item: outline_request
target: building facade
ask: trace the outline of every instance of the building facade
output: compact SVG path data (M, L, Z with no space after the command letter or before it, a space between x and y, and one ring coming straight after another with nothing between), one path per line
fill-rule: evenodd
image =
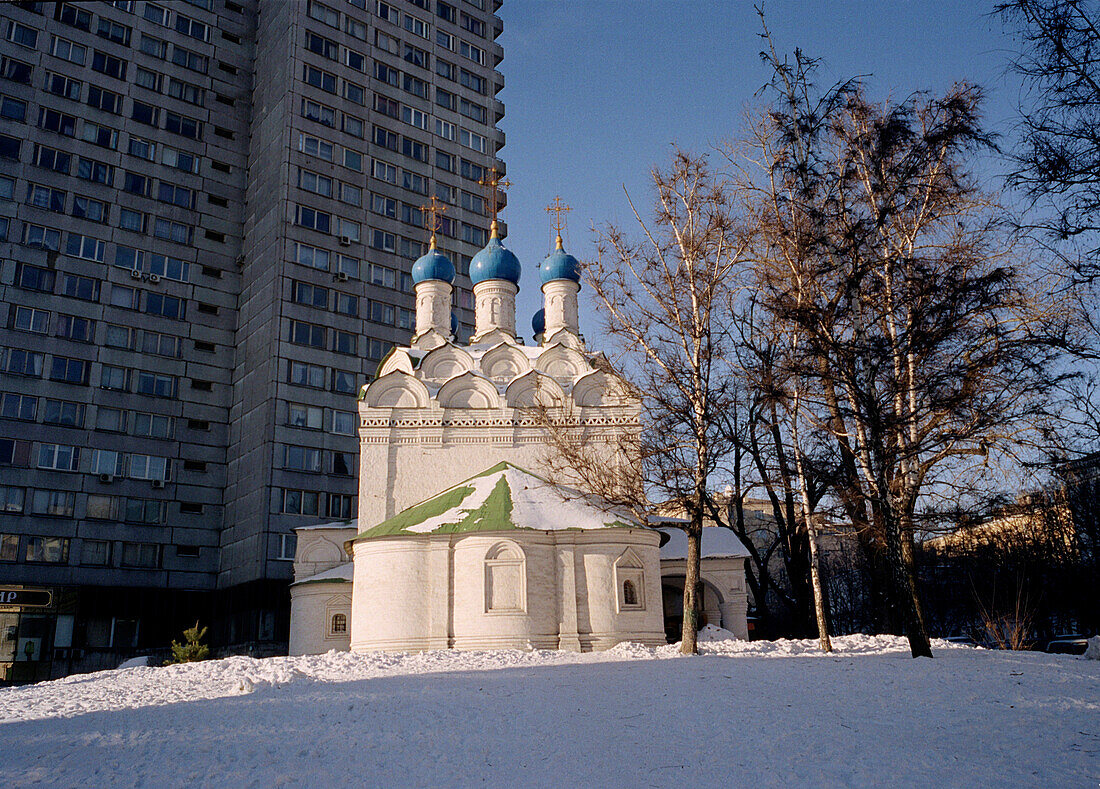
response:
M422 206L433 196L449 207L439 226L440 243L459 267L452 307L467 334L472 325L471 256L486 243L489 225L482 182L500 163L501 22L495 0L273 2L206 0L166 3L128 0L96 3L22 2L0 6L0 505L0 587L50 591L49 605L0 606L0 665L17 679L112 665L116 658L166 641L198 616L211 624L216 644L265 652L284 649L294 527L322 518L350 517L357 509L357 394L393 344L408 341L415 319L410 268L426 248Z

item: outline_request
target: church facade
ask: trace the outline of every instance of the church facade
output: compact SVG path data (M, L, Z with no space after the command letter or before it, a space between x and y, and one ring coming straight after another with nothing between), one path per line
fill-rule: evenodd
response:
M354 521L299 528L292 589L290 654L320 653L330 649L389 650L524 648L587 650L608 648L623 641L660 645L677 629L686 546L671 530L653 529L596 497L548 481L542 473L550 450L545 420L563 420L587 442L605 448L609 465L628 462L617 450L622 438L641 430L640 405L602 355L586 348L578 323L579 264L560 243L539 268L545 307L533 318L534 345L524 344L516 333L515 302L521 271L519 261L498 239L495 220L489 244L471 261L476 327L468 343L457 343L451 311L454 266L434 245L412 268L416 299L416 332L409 346L394 349L359 396L360 480L358 517ZM746 638L745 550L730 532L707 528L703 541L704 617Z

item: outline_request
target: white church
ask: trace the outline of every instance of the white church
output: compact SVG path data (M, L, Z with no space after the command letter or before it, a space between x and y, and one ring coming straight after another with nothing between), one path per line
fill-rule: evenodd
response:
M539 267L545 306L533 317L534 343L527 346L516 334L515 303L521 271L519 260L500 241L494 219L489 244L474 257L470 269L475 301L475 330L468 343L458 344L451 309L455 267L431 239L431 249L413 265L417 328L409 346L393 349L359 397L360 470L358 519L299 527L291 593L290 655L342 650L527 649L601 650L625 641L656 645L679 639L687 536L675 527L654 528L588 494L550 483L541 473L550 450L544 424L530 409L538 402L550 419L568 417L587 440L615 447L617 435L640 430L640 408L602 354L586 349L578 321L579 262L558 245ZM703 542L704 621L747 638L744 546L725 528L705 528Z

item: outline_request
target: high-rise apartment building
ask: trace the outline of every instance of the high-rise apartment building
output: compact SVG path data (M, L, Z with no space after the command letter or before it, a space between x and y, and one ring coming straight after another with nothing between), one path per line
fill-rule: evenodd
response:
M275 651L284 640L295 525L354 517L358 439L355 397L392 345L407 339L415 319L409 268L427 245L421 206L434 197L449 206L438 226L441 244L459 268L454 311L462 327L473 323L468 261L486 242L489 220L482 186L505 141L496 125L502 116L498 0L195 0L15 3L0 6L0 639L0 677L25 678L107 665L120 655L165 642L188 620L211 621L217 643Z

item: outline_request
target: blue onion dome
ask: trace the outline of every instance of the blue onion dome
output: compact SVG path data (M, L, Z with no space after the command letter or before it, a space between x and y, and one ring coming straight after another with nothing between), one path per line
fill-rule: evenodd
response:
M580 283L580 263L575 257L565 252L563 248L560 234L557 238L556 249L541 263L540 268L541 282L545 284L551 281L565 279Z
M545 329L545 310L541 308L533 315L532 322L532 327L534 335L538 336L544 333Z
M457 316L452 312L450 316L450 329L452 335L457 335L457 331L459 326L459 322Z
M473 284L496 279L506 280L518 286L521 273L521 266L517 257L503 246L497 234L496 223L494 219L490 240L487 245L473 257L470 267L470 277Z
M456 274L454 265L445 255L436 249L434 235L433 235L429 251L414 262L411 272L411 276L414 284L418 284L425 281L436 280L453 283Z

